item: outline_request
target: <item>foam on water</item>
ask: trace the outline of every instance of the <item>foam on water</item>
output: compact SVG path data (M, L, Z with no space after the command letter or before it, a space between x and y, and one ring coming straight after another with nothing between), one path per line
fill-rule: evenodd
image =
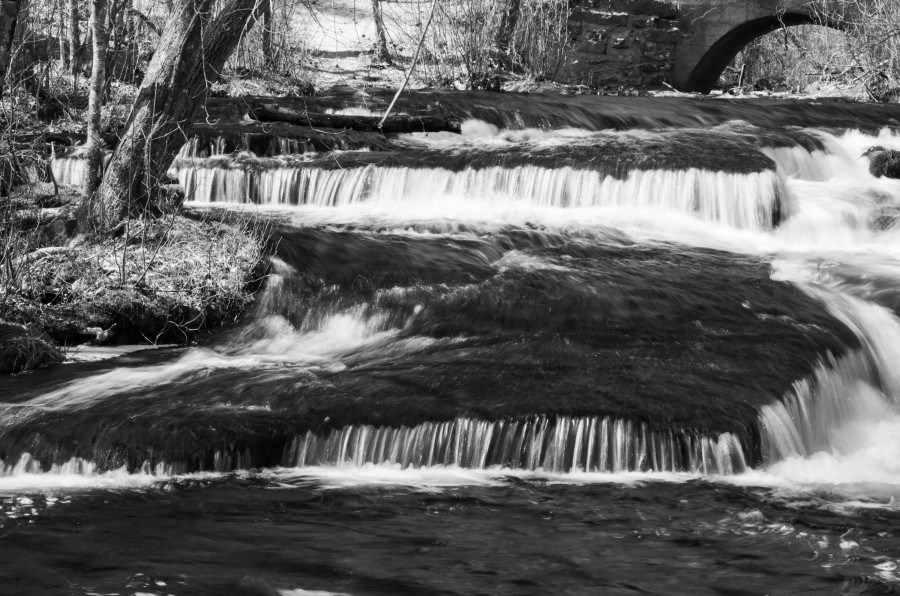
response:
M583 129L573 128L542 129L536 128L508 129L500 129L489 123L475 119L467 119L461 123L461 134L447 132L431 133L409 133L397 135L397 142L415 147L440 148L475 146L511 146L526 143L537 143L543 145L560 145L584 140L596 137L597 133ZM628 131L633 135L640 135L640 131Z
M251 333L253 339L239 348L221 349L191 348L173 362L150 366L117 368L73 381L57 389L18 403L0 406L3 410L30 409L63 411L81 409L113 395L126 394L207 376L223 369L253 369L292 366L315 370L339 370L343 368L342 355L385 344L396 335L396 331L380 331L381 317L370 319L351 313L341 313L324 318L319 329L309 333L298 332L284 317L270 316L256 322ZM398 351L420 349L436 341L426 338L416 338L391 343L391 350Z
M900 133L895 132L888 128L883 128L876 136L856 130L846 132L837 139L836 146L850 159L864 165L867 171L868 163L866 159L862 157L866 150L872 147L882 147L893 150L900 150ZM830 149L835 145L829 145Z
M160 477L150 473L129 473L126 469L98 472L95 464L85 460L74 458L63 464L57 464L46 470L26 452L18 461L8 464L0 460L0 495L64 490L81 490L102 488L140 488L150 486L160 481Z
M280 483L286 488L300 484L313 482L322 489L339 489L363 486L400 486L433 491L463 486L500 487L508 483L511 479L565 485L614 484L635 486L648 482L684 483L698 478L697 473L681 472L629 471L621 472L582 472L555 473L542 470L529 470L499 467L484 469L463 468L455 465L444 466L440 465L415 468L404 468L398 464L368 464L360 467L338 466L310 466L302 468L280 468L269 471L273 482Z
M346 107L337 109L331 108L327 108L325 111L326 114L342 115L349 116L363 116L370 117L381 116L382 112L376 112L364 107Z
M273 259L273 272L256 302L254 319L235 339L216 348L191 348L173 362L139 367L123 367L77 379L54 390L14 404L2 404L0 408L9 411L22 409L53 410L73 410L83 408L113 395L123 395L190 379L201 378L223 369L253 369L291 366L315 370L341 370L344 366L341 358L356 351L386 346L391 353L419 350L439 341L431 338L417 337L395 340L400 328L393 326L385 313L362 304L331 312L323 316L309 316L297 327L276 311L286 277L296 274L291 267L278 259Z
M350 594L343 592L334 592L322 590L310 590L299 588L293 588L291 589L279 589L278 592L281 596L351 596Z

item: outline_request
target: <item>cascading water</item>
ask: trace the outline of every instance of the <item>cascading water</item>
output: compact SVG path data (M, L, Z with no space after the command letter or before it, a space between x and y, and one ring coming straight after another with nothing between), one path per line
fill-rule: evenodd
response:
M426 168L386 168L374 166L339 170L305 167L302 163L289 167L274 167L253 171L248 169L180 161L174 166L190 200L201 202L260 203L265 205L336 207L362 202L391 203L422 199L439 200L443 197L468 197L478 201L522 200L539 207L564 208L624 207L643 209L661 209L697 215L703 219L745 229L767 229L774 223L783 189L781 179L773 172L738 174L691 169L683 171L657 170L630 172L624 180L589 170L575 170L567 167L556 169L532 167L469 169L459 172Z
M870 176L863 153L868 146L900 147L894 134L762 131L743 123L709 129L637 131L509 130L468 122L462 135L405 135L368 146L348 144L326 154L316 142L277 141L257 130L204 134L186 148L173 167L195 212L217 207L277 220L278 247L267 280L245 322L202 345L69 370L35 384L17 380L0 406L0 490L29 494L7 504L10 520L53 511L24 487L71 486L151 487L113 498L112 511L147 536L169 532L170 506L197 513L177 520L191 526L181 556L203 566L185 550L261 552L276 579L226 571L233 583L211 582L220 592L293 594L295 589L367 593L473 592L473 557L501 576L490 592L577 592L571 571L607 570L591 583L623 592L634 584L634 557L655 562L640 573L679 592L726 593L740 583L753 593L895 588L900 582L895 512L900 494L900 352L900 236L896 227L900 182ZM534 543L560 554L553 581L526 572L557 564L534 558ZM103 526L107 508L74 498L80 514ZM294 549L311 564L298 571L278 558ZM422 583L386 585L382 569L397 577L425 578ZM178 586L176 576L154 565L159 581ZM147 571L131 583L156 590Z
M285 466L399 464L402 468L441 465L480 469L495 467L556 472L684 471L707 474L730 474L744 470L746 466L741 445L734 435L726 433L715 439L697 436L684 432L656 431L627 420L594 417L549 419L541 417L534 420L493 422L465 419L444 423L427 423L411 428L352 426L331 432L325 439L310 432L292 442L284 461Z

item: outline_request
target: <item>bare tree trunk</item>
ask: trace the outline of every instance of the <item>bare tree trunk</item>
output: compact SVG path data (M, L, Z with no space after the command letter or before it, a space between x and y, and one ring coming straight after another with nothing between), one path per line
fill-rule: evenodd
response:
M137 66L138 41L137 34L139 23L134 6L134 0L129 0L127 6L127 10L124 16L125 22L125 27L123 49L124 55L122 71L120 77L130 82L134 82L134 76Z
M102 140L100 136L101 115L105 82L105 75L107 40L107 18L108 0L91 0L90 25L93 40L92 63L87 120L87 174L84 186L84 192L86 196L92 196L99 186L103 157Z
M387 42L386 33L383 20L383 15L382 11L381 0L372 0L372 4L374 20L376 31L376 55L379 60L388 64L393 64Z
M58 0L56 7L59 16L58 27L59 60L61 68L65 67L67 58L66 48L65 27L66 21L65 0Z
M145 206L170 166L177 151L185 142L198 107L205 101L209 85L217 79L225 63L236 47L252 15L260 15L269 0L231 0L214 21L207 24L212 0L180 0L166 26L133 105L120 143L107 168L98 195L100 199L91 206L98 226L109 229L129 213Z
M35 110L37 110L40 97L40 74L39 57L40 45L37 41L33 28L33 0L20 0L17 19L16 38L14 44L19 46L15 53L13 68L16 70L12 73L28 92L34 95L37 100L35 104Z
M520 0L510 0L507 8L503 14L497 32L495 39L495 46L497 49L501 68L508 70L512 67L512 61L511 45L513 34L518 23L520 12Z
M22 0L0 0L0 97L5 89L5 82L9 69L13 53L12 51L14 42L19 9Z
M125 21L124 16L126 5L126 0L107 0L106 31L106 42L105 46L107 54L105 64L105 75L103 90L104 96L108 96L111 85L114 78L120 79L122 75L121 49L125 32Z
M72 76L77 78L80 67L80 61L79 57L80 51L80 38L79 17L77 0L67 0L68 24L68 32L69 54L68 63Z
M272 21L273 19L271 3L268 3L263 12L262 49L265 61L265 66L270 70L274 70L275 66L275 59L272 46Z

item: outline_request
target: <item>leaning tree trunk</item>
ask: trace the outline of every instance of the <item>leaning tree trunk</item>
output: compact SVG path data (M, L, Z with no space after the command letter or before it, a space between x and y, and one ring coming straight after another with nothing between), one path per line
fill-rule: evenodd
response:
M107 168L96 200L91 207L99 226L109 229L130 213L142 209L165 176L178 150L185 142L198 107L205 101L209 85L216 80L254 14L259 15L269 0L231 0L214 21L207 24L211 0L180 0L162 35L133 105L120 143Z
M15 36L18 14L21 0L0 0L0 95L1 97L5 87L5 82L13 54L12 50Z
M108 0L91 0L90 24L92 35L92 63L87 120L87 141L86 145L87 161L87 169L84 184L84 194L89 197L97 190L100 181L103 157L102 140L100 134L101 113L103 96L105 85L105 75L107 48L107 18Z
M387 42L386 33L383 18L381 0L372 0L373 11L376 34L376 55L379 60L387 64L393 64Z

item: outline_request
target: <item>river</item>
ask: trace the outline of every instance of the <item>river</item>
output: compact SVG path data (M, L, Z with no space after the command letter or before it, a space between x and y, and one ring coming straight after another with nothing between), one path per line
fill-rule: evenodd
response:
M0 593L57 595L590 594L879 594L900 591L900 181L871 176L863 153L872 146L900 149L900 134L852 121L810 124L815 101L777 107L659 99L640 113L603 120L576 99L535 100L530 110L498 103L469 110L461 134L345 135L336 151L317 152L278 127L266 128L264 150L234 153L235 137L199 138L188 144L173 167L198 214L236 213L275 223L270 271L247 318L193 347L139 351L109 361L64 365L48 371L0 380Z

